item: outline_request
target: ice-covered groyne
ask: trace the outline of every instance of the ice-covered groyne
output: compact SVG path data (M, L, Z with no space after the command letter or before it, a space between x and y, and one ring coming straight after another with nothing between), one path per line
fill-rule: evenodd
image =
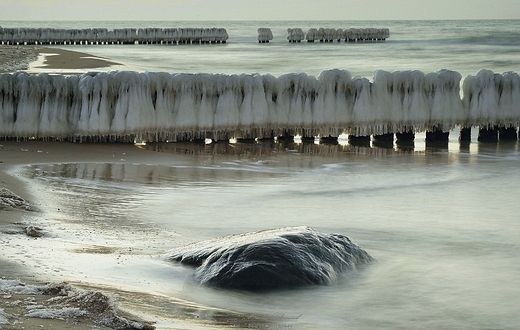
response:
M271 30L270 28L258 28L258 35L257 40L258 38L259 43L267 43L274 38Z
M309 227L290 227L284 228L254 232L230 236L208 241L191 244L171 251L167 259L196 267L195 276L202 284L233 289L256 290L268 290L309 285L330 284L337 280L344 271L354 269L358 266L370 263L374 260L368 253L345 236L337 234L322 234Z
M0 41L2 44L15 45L40 45L63 44L73 45L86 44L179 44L204 43L225 43L229 37L225 28L127 28L110 30L103 28L75 29L33 28L0 28Z
M206 138L217 140L232 138L268 138L285 135L320 136L337 136L343 133L359 136L416 131L437 130L447 131L454 127L490 126L517 127L520 121L520 75L512 72L498 74L485 70L464 79L461 92L461 73L445 70L425 74L419 71L376 71L372 81L362 77L352 77L349 72L337 69L324 71L316 78L303 73L278 76L254 74L229 75L217 74L173 74L157 72L138 73L129 71L89 73L78 76L16 73L0 75L0 136L7 138L28 138L109 141L173 141Z
M305 35L302 29L300 28L288 28L287 31L287 40L290 42L300 42L305 39Z
M332 42L337 41L354 42L383 41L390 37L390 30L387 28L350 28L346 29L324 28L310 28L304 36L299 34L299 42L305 38L308 42L313 42L317 41L322 42Z

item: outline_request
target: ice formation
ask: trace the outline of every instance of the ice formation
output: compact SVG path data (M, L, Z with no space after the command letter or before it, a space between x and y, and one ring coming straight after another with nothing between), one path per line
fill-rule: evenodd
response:
M321 284L330 284L337 280L342 272L373 261L374 259L364 250L345 236L337 234L323 234L307 227L290 227L278 229L261 231L230 236L204 242L195 243L173 251L169 257L170 260L197 267L195 271L196 278L203 284L235 289L256 290L262 290Z
M269 28L259 28L258 31L258 41L261 43L266 43L273 39L273 35L271 29Z
M1 330L1 325L4 325L9 324L8 317L7 313L1 308L0 309L0 328Z
M462 126L469 127L479 125L513 127L518 127L520 107L520 76L516 73L512 72L508 72L501 74L496 74L488 70L481 70L474 76L470 76L466 77L463 83L463 97L464 107L467 111L466 123Z
M32 211L36 209L22 198L6 188L0 188L0 211L5 210L20 209L30 211Z
M227 41L228 37L226 29L222 28L142 28L138 29L132 28L127 28L110 30L103 28L74 29L32 28L0 28L0 43L13 45L34 44L131 44L139 43L142 44L157 44L164 43L168 44L189 43L223 43Z
M138 73L129 71L89 73L78 76L16 73L0 75L0 137L30 139L30 138L105 141L171 141L210 138L217 140L232 138L268 138L281 135L324 136L337 136L342 133L365 135L429 130L434 127L446 131L456 126L490 125L517 126L520 121L520 76L515 73L496 74L485 70L464 79L462 99L460 88L461 75L457 72L445 70L428 73L417 71L375 72L373 81L362 77L352 77L349 72L335 69L323 71L317 78L303 73L278 76L254 74L229 75L219 74L173 74L157 72Z
M300 42L305 39L305 35L301 28L288 28L287 31L287 40L290 42Z
M330 42L343 40L347 42L358 42L382 40L386 40L390 36L390 32L388 28L356 28L342 29L326 28L320 27L322 28L310 28L304 38L309 42L319 41L322 42Z
M44 285L27 285L17 280L8 280L0 279L0 294L11 295L15 298L19 295L26 295L49 296L49 299L39 299L38 303L29 297L23 301L27 310L26 317L53 319L72 319L80 317L91 319L96 325L105 326L114 329L135 329L152 330L156 328L148 323L132 320L118 315L119 309L118 305L111 296L98 291L87 291L75 289L71 285L64 283L52 283ZM0 324L8 324L11 316L0 308ZM11 306L18 305L14 302L6 307L6 311Z

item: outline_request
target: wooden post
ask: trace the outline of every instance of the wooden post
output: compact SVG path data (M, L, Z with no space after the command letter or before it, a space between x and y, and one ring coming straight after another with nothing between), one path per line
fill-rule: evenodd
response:
M365 146L369 147L370 145L370 136L360 136L348 135L348 141L351 145L360 146Z
M338 144L338 137L330 136L324 136L320 137L320 143L327 144Z
M511 127L505 128L507 127L501 127L499 130L499 139L502 140L517 140L518 138L517 128L515 127Z
M380 142L386 142L391 141L392 143L394 139L394 135L393 133L389 133L387 134L377 135L373 135L374 140Z
M470 142L471 140L471 128L466 127L462 127L460 128L459 141L464 142Z
M396 133L396 142L399 143L414 142L415 136L414 132L410 130L406 132Z
M447 142L449 139L449 132L444 132L436 127L433 127L431 131L427 131L426 134L426 142Z
M393 133L389 133L387 134L377 135L373 135L373 146L383 148L393 148L394 140L394 135Z
M481 142L497 142L498 140L498 129L496 126L490 127L484 126L479 128L479 132L478 141Z

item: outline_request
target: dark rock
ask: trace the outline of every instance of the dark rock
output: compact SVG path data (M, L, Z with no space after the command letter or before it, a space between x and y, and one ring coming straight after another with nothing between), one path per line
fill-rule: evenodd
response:
M0 210L4 210L21 209L29 211L34 211L34 207L28 203L22 198L11 191L5 188L0 188Z
M43 236L44 234L43 230L41 228L34 226L29 226L27 227L26 228L26 234L31 237L35 237L38 238Z
M374 260L369 254L347 237L339 234L323 234L307 227L292 227L288 228L261 231L231 236L192 244L173 250L167 259L196 267L195 274L198 281L202 284L226 288L250 290L265 290L322 284L329 284L335 281L342 272L370 262Z

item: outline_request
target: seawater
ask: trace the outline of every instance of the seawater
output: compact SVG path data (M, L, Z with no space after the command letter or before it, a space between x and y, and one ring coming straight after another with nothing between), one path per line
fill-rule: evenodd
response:
M174 328L176 316L211 327L265 326L272 328L284 326L299 329L406 329L427 328L516 329L520 323L517 307L520 302L520 256L517 198L520 155L518 142L491 144L472 142L470 146L459 144L455 137L447 147L386 148L282 142L199 145L192 143L157 144L123 147L113 163L77 163L37 164L21 168L23 174L31 183L45 213L37 220L48 233L44 240L13 239L12 245L22 245L11 256L50 278L134 292L130 305L154 319L158 318L160 329ZM331 285L262 293L223 290L201 286L193 279L193 269L165 261L167 252L186 243L257 230L301 225L310 226L322 232L346 234L378 260L362 269L348 272ZM171 154L171 162L154 163L152 154L148 163L127 162L123 157L125 149L140 147L151 153Z
M458 71L464 76L476 74L481 69L493 70L498 73L510 71L520 72L520 63L517 55L520 49L520 20L404 21L365 21L347 20L343 21L108 21L0 21L0 27L43 27L71 29L84 28L114 28L177 27L223 27L228 31L229 39L225 45L182 45L178 47L169 45L129 45L59 46L67 49L80 51L109 58L127 65L131 70L146 71L223 73L228 74L255 73L279 75L298 72L316 75L326 69L336 68L346 70L355 75L371 78L375 70L420 70L426 73L442 69ZM286 41L287 28L301 27L305 32L310 28L324 28L384 27L390 29L390 38L384 42L362 43L290 43ZM275 38L269 44L259 44L256 39L258 27L270 27Z
M520 325L520 253L517 196L520 179L520 146L518 142L478 143L475 130L470 144L459 143L453 131L447 145L426 145L421 134L412 146L357 147L344 142L336 145L286 142L153 144L142 146L125 145L110 163L33 164L19 169L34 187L44 212L38 219L50 233L45 240L20 240L18 250L6 252L9 256L53 278L135 292L129 304L159 319L158 328L175 328L175 317L193 321L193 327L239 327L313 329L517 329ZM322 69L339 68L370 78L376 69L433 71L447 68L468 75L487 68L496 72L519 71L520 21L469 21L221 22L0 22L1 26L82 28L87 27L225 27L231 37L226 45L66 46L71 49L117 60L139 71L246 73L256 72L277 75L301 71L316 76ZM334 285L266 293L249 293L201 287L193 279L193 270L163 261L166 252L185 243L256 230L302 225L311 226L322 232L334 232L349 236L378 261L340 277ZM391 35L387 42L359 44L289 44L285 39L286 27L310 28L319 26L340 28L381 26L390 28ZM145 148L149 153L171 154L171 162L127 162L125 152L128 148ZM276 38L269 45L256 43L256 28L271 27Z

